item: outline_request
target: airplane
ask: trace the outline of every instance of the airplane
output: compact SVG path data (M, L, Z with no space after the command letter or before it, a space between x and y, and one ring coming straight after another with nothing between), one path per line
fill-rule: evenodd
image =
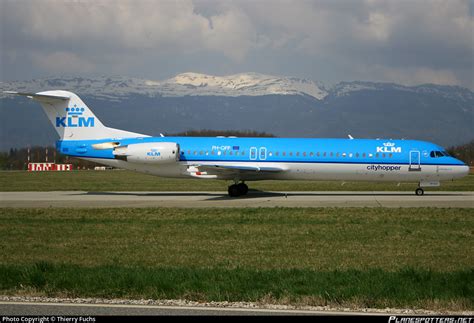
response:
M163 177L180 178L215 179L228 180L234 182L228 188L228 196L236 197L248 194L247 182L258 180L314 180L396 182L417 182L419 187L415 190L415 195L424 195L424 187L435 187L440 185L440 181L452 180L466 176L469 172L469 167L463 162L449 155L444 148L429 142L413 140L373 139L355 139L349 135L349 139L270 138L204 137L157 137L106 127L77 95L69 91L56 90L34 93L28 93L5 91L5 93L25 96L40 103L60 137L56 144L56 150L62 154L83 159L110 166Z

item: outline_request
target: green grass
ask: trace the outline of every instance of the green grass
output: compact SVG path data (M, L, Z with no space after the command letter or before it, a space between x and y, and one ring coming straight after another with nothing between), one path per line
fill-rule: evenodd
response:
M17 290L22 286L28 286L35 291L51 297L62 295L69 297L129 298L150 299L185 299L197 301L250 301L255 302L270 301L284 303L312 305L339 305L355 307L413 307L424 308L449 304L459 310L472 308L474 288L473 281L474 270L457 271L448 274L408 268L394 272L388 272L378 269L363 271L358 270L338 271L318 271L299 269L270 270L201 268L197 269L183 268L157 268L106 266L86 267L75 265L59 265L43 262L27 266L9 265L0 265L0 290Z
M151 298L183 298L201 301L268 301L284 303L319 305L331 304L382 307L413 307L472 310L474 305L474 209L415 208L385 209L361 208L297 208L193 209L147 208L141 209L19 209L1 208L0 213L0 251L0 289L3 294L36 294L54 296Z
M128 171L115 170L111 171L88 171L52 172L0 171L0 182L2 186L1 191L61 191L70 190L93 191L226 191L230 182L219 180L179 179L169 179ZM348 182L343 185L339 182L329 181L272 181L257 181L248 183L250 188L265 191L413 191L418 187L416 183L396 185L398 183ZM439 188L430 188L426 190L465 191L474 191L474 173L464 178L454 181L443 182Z

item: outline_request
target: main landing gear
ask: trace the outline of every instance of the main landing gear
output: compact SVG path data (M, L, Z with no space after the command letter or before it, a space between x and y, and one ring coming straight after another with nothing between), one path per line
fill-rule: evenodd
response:
M420 187L419 187L415 190L415 194L418 196L420 196L424 195L424 190Z
M242 181L242 183L230 185L228 188L228 193L230 197L237 197L242 195L246 195L248 192L248 186L244 183Z

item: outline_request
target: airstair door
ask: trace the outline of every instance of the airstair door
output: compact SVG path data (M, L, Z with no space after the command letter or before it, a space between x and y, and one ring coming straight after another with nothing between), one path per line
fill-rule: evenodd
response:
M412 150L414 151L410 151L409 160L409 171L421 171L420 158L421 156L420 151Z

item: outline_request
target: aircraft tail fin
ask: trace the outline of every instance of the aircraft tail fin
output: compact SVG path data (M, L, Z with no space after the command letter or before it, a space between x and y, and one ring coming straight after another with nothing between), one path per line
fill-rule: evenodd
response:
M49 120L53 125L62 140L84 140L110 138L147 137L146 135L125 131L104 126L102 123L79 97L70 91L48 91L36 93L28 93L9 91L4 91L6 93L26 96L40 103Z

